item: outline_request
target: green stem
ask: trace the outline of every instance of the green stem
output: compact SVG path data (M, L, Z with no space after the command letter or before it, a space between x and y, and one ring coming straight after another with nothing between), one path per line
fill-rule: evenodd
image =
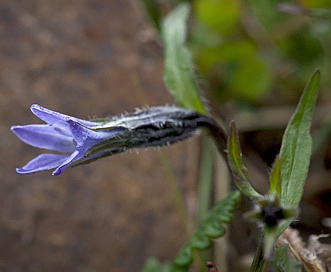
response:
M215 146L212 140L208 137L203 136L202 139L200 161L200 169L199 178L198 185L199 183L198 194L198 201L199 205L198 210L198 222L202 221L208 212L212 203L212 192L214 160L215 158ZM211 250L207 250L202 252L199 252L200 266L201 271L204 271L205 267L205 261L210 260L211 254Z
M200 222L204 217L208 211L210 207L211 203L212 181L213 177L213 168L215 153L214 145L212 141L206 137L202 137L202 149L200 161L199 189L198 191L199 193L199 205L198 218Z
M263 249L263 237L260 242L257 250L255 255L251 266L249 272L263 272L265 268L266 264L266 259L264 258Z
M191 228L188 217L184 202L175 176L173 170L171 166L168 158L164 152L160 151L159 153L162 164L167 176L167 180L172 192L173 197L183 223L186 230L187 235L187 239L191 234Z
M213 139L215 142L217 148L221 156L223 156L227 162L226 148L227 150L227 135L226 131L217 124L216 121L211 118L209 118L207 122L204 123L204 126L207 128L210 135Z

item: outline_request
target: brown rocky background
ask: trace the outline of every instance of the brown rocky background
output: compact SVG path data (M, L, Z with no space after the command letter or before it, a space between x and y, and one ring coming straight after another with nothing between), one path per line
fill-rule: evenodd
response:
M79 1L3 0L0 4L0 109L1 114L0 133L0 169L1 173L0 192L0 271L24 272L53 271L139 271L148 257L153 255L162 260L171 260L185 240L185 232L176 208L167 178L167 173L160 157L160 152L165 152L183 191L188 208L194 210L190 204L195 196L194 168L196 170L198 150L196 138L159 151L153 150L128 153L97 161L92 164L66 170L62 175L53 178L50 171L22 177L15 173L15 168L22 166L41 152L20 142L9 130L11 125L41 123L29 110L31 104L36 103L51 109L81 118L98 117L121 113L146 105L160 105L174 102L167 93L162 80L162 49L151 32L142 9L136 0L83 0Z

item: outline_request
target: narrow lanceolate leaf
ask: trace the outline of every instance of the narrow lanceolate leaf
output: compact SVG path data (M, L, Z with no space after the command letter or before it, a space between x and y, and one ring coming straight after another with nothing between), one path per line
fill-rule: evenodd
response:
M249 180L247 168L244 166L242 158L241 150L239 142L237 129L233 120L230 124L228 139L228 147L227 145L228 153L228 160L229 166L231 170L234 181L236 185L240 191L251 199L261 197L261 196L251 185Z
M279 157L280 156L277 156L274 163L271 171L270 180L270 194L278 198L282 197L281 196L281 185L282 187L281 178L281 161Z
M281 201L284 206L297 206L301 199L304 185L308 172L308 171L312 149L312 142L310 132L311 122L317 98L320 76L320 72L316 70L307 84L294 114L293 114L284 134L280 153L280 157L282 164L281 176L282 180Z
M271 231L265 231L265 236L264 240L265 250L264 254L266 258L271 251L272 246L278 237L292 222L303 193L303 189L306 178L307 177L312 149L312 142L310 133L311 121L317 98L318 92L318 88L320 77L320 72L316 70L307 84L296 109L289 122L284 134L280 153L279 157L281 162L281 186L280 203L284 210L288 214L275 230ZM274 180L273 191L278 191L276 183Z
M193 70L192 60L188 50L185 46L186 30L186 22L188 18L190 10L189 4L183 3L173 10L165 19L162 25L162 37L163 35L165 61L164 66L164 80L167 87L178 103L182 107L194 109L199 112L205 114L206 110L203 104L197 85Z

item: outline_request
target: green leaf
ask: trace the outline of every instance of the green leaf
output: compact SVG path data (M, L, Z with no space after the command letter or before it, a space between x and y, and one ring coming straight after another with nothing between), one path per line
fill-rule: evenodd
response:
M274 256L273 267L274 267L273 271L278 272L300 272L301 268L300 263L290 257L290 254L288 246L280 246L276 248Z
M233 213L236 205L239 201L240 197L239 191L234 191L229 193L226 197L215 205L209 212L203 221L199 225L196 231L191 238L186 244L175 258L174 263L175 266L188 269L191 264L193 260L193 250L203 251L204 250L211 247L212 243L212 239L217 238L224 236L225 232L224 223L228 223L232 221L233 217Z
M278 237L291 223L295 214L303 193L303 188L308 172L310 162L310 158L312 150L312 142L310 132L311 122L318 94L318 87L320 78L320 74L319 70L316 70L308 82L295 111L291 118L283 136L283 140L279 157L282 163L281 170L281 195L280 199L281 205L288 215L286 217L290 219L285 220L274 230L265 232L265 253L264 251L265 257L269 256L273 245L275 241Z
M281 177L282 181L281 198L281 202L285 207L292 206L298 206L302 196L304 184L307 176L310 162L310 158L312 150L312 142L310 132L311 122L317 98L320 78L320 74L319 70L316 70L307 84L294 114L293 114L285 131L280 152L280 157L282 164Z
M173 272L172 265L168 263L163 264L159 262L156 258L152 257L146 261L142 270L140 271L145 272Z
M274 163L271 171L270 180L270 194L276 197L280 198L281 196L281 185L282 187L281 178L281 162L279 157L277 156Z
M193 256L192 247L188 244L184 246L177 255L174 260L174 264L179 267L187 267L191 264L193 260Z
M244 166L242 158L241 150L239 142L238 133L234 121L230 122L230 126L228 138L228 158L229 166L231 170L235 184L241 192L247 196L252 199L262 197L251 185L249 180L247 168Z
M194 233L196 234L191 238L191 247L199 250L203 250L207 249L211 247L212 243L211 239L204 233L198 231L198 232Z
M218 222L212 222L208 224L207 224L205 228L204 233L207 237L212 238L214 239L219 237L224 236L225 232L225 228ZM227 221L226 223L228 223Z
M175 98L178 104L183 107L193 109L204 114L207 112L203 104L196 81L193 70L192 60L188 50L185 46L186 30L186 22L189 16L190 6L188 3L182 3L175 8L164 20L162 26L162 34L164 45L164 56L165 60L164 67L164 80L167 87L170 92Z

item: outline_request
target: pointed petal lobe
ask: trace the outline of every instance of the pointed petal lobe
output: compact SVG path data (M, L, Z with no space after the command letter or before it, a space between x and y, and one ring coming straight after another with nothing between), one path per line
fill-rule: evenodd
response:
M68 155L52 154L41 154L32 160L27 164L24 167L16 169L17 173L22 174L29 174L41 171L48 170L52 169L62 164L68 157Z
M98 123L94 122L88 121L73 117L47 109L39 105L35 104L33 104L30 109L33 113L34 114L42 120L49 124L54 124L61 123L61 125L66 126L68 126L66 122L70 119L71 119L85 126L94 126Z
M52 175L59 175L71 164L80 159L84 157L84 153L80 152L76 150L69 156L53 171Z
M73 138L64 134L56 127L48 125L27 125L23 126L14 126L10 129L24 142L34 147L47 149L55 151L64 152L68 152L68 153L72 152L75 148L75 144Z
M104 131L100 130L99 131L95 131L78 123L74 120L71 119L67 121L70 127L71 132L77 144L77 148L79 146L83 146L87 150L93 145L116 136L120 134L124 129L122 128L109 129Z

